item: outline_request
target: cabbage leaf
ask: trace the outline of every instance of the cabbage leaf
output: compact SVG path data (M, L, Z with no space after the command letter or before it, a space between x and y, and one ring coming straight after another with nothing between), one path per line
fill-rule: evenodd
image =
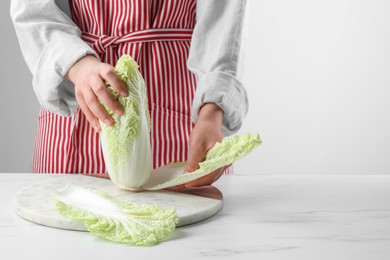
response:
M52 196L60 214L70 219L83 222L88 231L104 239L110 240L115 242L138 246L151 246L158 243L169 235L175 228L178 223L178 218L175 209L168 209L155 205L138 204L125 200L114 199L105 192L98 190L92 190L73 185L67 185L63 190L53 193Z
M189 182L204 176L224 166L227 166L244 157L261 144L261 142L259 134L248 134L234 135L229 137L225 137L220 143L216 143L214 147L209 150L206 155L204 161L199 163L199 168L195 171L182 174L177 177L173 179L157 185L151 186L144 186L143 188L147 190L157 190L171 187Z

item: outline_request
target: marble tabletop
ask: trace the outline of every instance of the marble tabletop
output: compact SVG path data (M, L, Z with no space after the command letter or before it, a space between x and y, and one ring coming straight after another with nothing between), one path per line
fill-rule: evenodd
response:
M167 240L153 247L133 247L121 244L115 244L98 238L87 232L64 230L34 224L16 215L14 211L13 197L16 192L28 184L56 177L55 175L15 174L0 173L0 260L35 259L116 259L184 259L231 259L290 259L390 259L390 175L380 175L273 175L237 174L224 176L214 184L224 193L224 207L218 214L204 221L176 229Z

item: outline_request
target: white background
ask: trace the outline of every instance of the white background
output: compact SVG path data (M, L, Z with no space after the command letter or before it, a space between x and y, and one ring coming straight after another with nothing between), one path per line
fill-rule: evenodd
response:
M279 174L390 174L390 15L390 2L383 0L351 0L305 1L271 0L267 1L251 0L248 12L248 32L246 44L245 83L250 103L250 110L240 132L259 132L263 141L260 148L236 164L236 171L248 173ZM9 16L9 3L5 2L0 9L1 47L0 71L2 84L0 98L0 172L28 172L30 168L37 114L39 107L31 86L31 76L23 60Z

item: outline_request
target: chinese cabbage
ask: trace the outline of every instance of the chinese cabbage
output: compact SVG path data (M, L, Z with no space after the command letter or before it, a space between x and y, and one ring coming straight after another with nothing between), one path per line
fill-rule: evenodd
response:
M138 64L128 55L123 55L117 62L115 69L120 78L127 87L129 92L128 97L122 97L115 92L111 86L107 84L107 87L122 106L125 112L123 116L118 116L107 107L103 105L108 113L114 118L114 126L108 126L101 122L102 131L101 136L101 143L106 166L109 175L114 184L123 189L134 190L139 190L142 186L149 178L152 168L152 158L150 144L150 117L148 109L147 94L144 80L138 69Z

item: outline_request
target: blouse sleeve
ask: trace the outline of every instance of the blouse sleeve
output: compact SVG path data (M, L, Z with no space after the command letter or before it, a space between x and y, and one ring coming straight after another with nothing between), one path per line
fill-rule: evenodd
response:
M193 33L189 56L187 63L189 70L195 74L197 81L197 85L191 111L191 120L196 123L201 106L206 103L216 103L224 112L223 131L224 135L231 135L239 130L248 111L248 100L246 92L242 82L242 65L244 33L244 24L247 5L247 0L197 0L196 15L196 24Z
M77 26L66 13L61 10L54 0L12 0L11 3L10 13L23 56L33 76L33 80L32 84L40 105L52 112L62 115L71 116L78 106L74 93L74 89L73 84L64 77L72 65L79 59L88 54L99 56L80 38L81 32ZM61 6L68 5L68 1L62 1Z

